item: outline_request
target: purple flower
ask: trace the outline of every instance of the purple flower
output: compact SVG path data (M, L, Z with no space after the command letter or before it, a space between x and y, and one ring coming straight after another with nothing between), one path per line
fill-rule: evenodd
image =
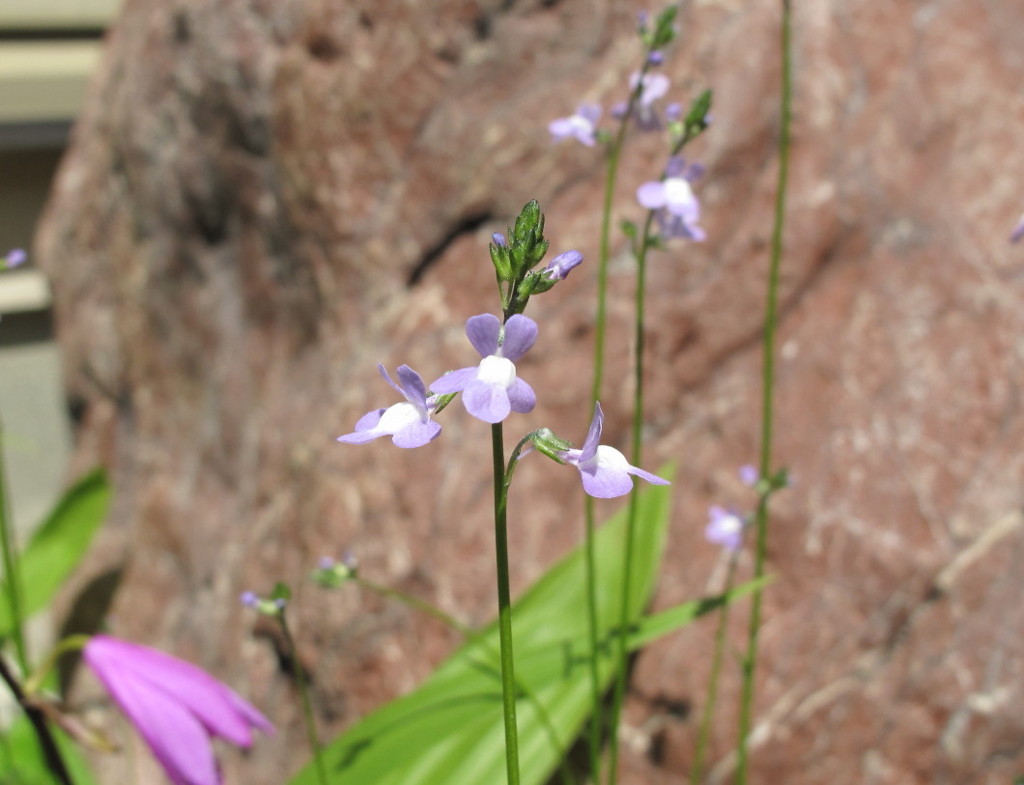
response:
M634 73L630 81L630 91L633 92L640 88L635 114L635 118L638 128L647 131L660 130L661 122L653 103L667 93L670 86L670 79L663 74L645 74L641 77L640 73Z
M175 785L220 785L222 780L210 742L211 737L219 737L245 749L251 745L253 727L272 734L274 728L261 713L232 690L196 666L159 651L104 635L96 635L83 648L83 659L96 675L120 709L135 727Z
M621 496L630 492L633 485L630 475L639 477L653 484L668 485L668 481L630 464L622 453L613 447L599 444L603 423L603 412L598 402L586 439L581 449L571 449L561 452L559 456L565 463L573 465L579 470L585 492L592 497L601 498L612 498Z
M556 119L550 123L548 127L554 141L560 141L567 138L574 138L585 145L592 146L596 143L596 126L601 114L601 106L592 104L580 105L575 114L568 117Z
M732 552L738 551L742 545L743 534L746 524L742 517L733 512L718 506L711 506L709 510L709 522L705 530L705 538L710 542L721 546Z
M398 447L409 448L423 446L438 436L442 426L429 418L436 402L433 397L428 398L422 378L406 364L397 368L398 384L393 381L382 364L378 364L379 372L388 383L407 400L388 407L370 411L356 423L354 432L338 437L336 441L353 444L362 444L383 436L392 436L393 443Z
M444 375L431 384L431 391L436 394L447 394L462 391L462 401L467 411L476 418L492 424L503 421L511 412L528 413L535 407L536 399L533 389L524 381L517 377L515 363L535 342L537 335L537 325L532 319L520 314L512 315L503 327L498 318L491 314L482 314L467 319L466 330L467 337L483 358L478 366L463 368Z
M24 264L28 259L26 251L20 248L16 248L9 251L6 256L4 267L7 269L13 268Z
M751 464L744 464L738 471L739 477L742 483L750 487L755 487L758 483L760 479L759 469L755 466Z
M503 233L499 232L492 233L492 241L495 246L502 247L507 247L507 238Z
M1016 226L1010 236L1010 243L1018 243L1024 236L1024 215L1023 213Z
M698 224L700 217L700 204L692 189L691 181L704 171L699 165L692 164L688 166L680 159L673 159L667 168L669 175L663 181L652 181L642 184L637 191L638 202L645 208L656 211L656 218L664 238L680 237L697 241L706 240L706 233Z
M548 273L549 280L557 281L564 280L570 271L583 262L583 255L579 252L575 250L570 250L562 253L552 259L547 265L544 271Z

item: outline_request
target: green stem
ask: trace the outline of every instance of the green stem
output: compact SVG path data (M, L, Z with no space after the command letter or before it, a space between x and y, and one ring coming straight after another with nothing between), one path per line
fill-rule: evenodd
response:
M792 88L791 27L790 0L782 0L781 41L782 67L781 71L780 126L778 145L779 163L763 339L762 424L759 471L762 480L771 476L771 459L773 428L774 363L778 302L778 290L781 262L789 159ZM743 677L738 740L736 784L746 785L749 767L748 742L752 720L756 662L762 609L762 588L759 582L753 594L748 633L748 646L742 663ZM767 546L769 489L760 493L756 516L756 540L754 580L760 581L764 574Z
M711 729L711 724L716 707L720 675L724 654L731 601L726 600L720 611L715 637L715 645L712 666L709 678L707 693L701 720L690 777L691 785L698 785L703 774L703 765ZM727 599L732 588L737 560L735 551L730 557L723 595Z
M13 638L17 663L22 674L27 674L29 669L29 661L24 634L24 618L21 579L16 546L12 525L8 514L2 450L2 443L0 443L0 548L4 568L6 596L11 616Z
M631 94L626 110L621 118L614 138L607 150L606 174L603 198L597 281L593 373L591 392L591 416L601 396L603 386L606 337L608 272L611 249L611 217L621 153L629 123L642 88L640 83L649 66L649 52L645 52L644 65L641 70L637 88ZM599 631L596 592L596 559L594 542L596 526L595 504L588 495L585 499L585 576L588 618L588 643L590 647L589 665L593 707L593 718L590 726L589 747L591 775L594 782L599 784L601 777L602 693L598 662ZM617 718L610 727L613 750L617 745Z
M519 785L518 734L516 712L516 684L514 670L507 528L507 488L506 484L502 424L498 422L491 427L494 483L495 546L498 600L498 617L505 739L506 745L507 785Z
M309 688L305 672L300 662L296 646L285 616L285 609L281 608L277 618L289 653L293 675L299 690L305 724L308 738L313 754L319 782L323 785L329 785L326 767L323 757L322 747L318 736Z
M617 734L625 693L627 679L628 645L627 637L631 616L634 547L639 498L638 487L634 485L629 502L627 521L624 537L624 563L621 590L621 601L616 653L617 667L611 714L611 729ZM635 355L634 360L634 394L631 442L631 462L637 466L642 464L642 430L644 406L644 354L646 267L646 259L649 246L654 213L649 211L644 227L640 247L636 255L637 265L634 324ZM609 772L608 784L613 785L617 782L618 752L617 738L613 737L610 749Z
M62 785L74 785L74 782L63 760L55 737L51 731L44 712L29 699L4 659L0 656L0 678L6 685L25 713L37 737L47 766L57 781Z
M351 580L363 588L402 603L416 610L426 613L462 635L466 641L486 646L491 654L500 657L500 652L495 651L492 645L479 630L462 622L455 617L441 609L407 593L355 576ZM560 775L565 785L571 785L575 781L565 756L566 749L559 737L558 732L549 714L534 691L524 682L516 677L516 689L527 698L533 706L559 760Z

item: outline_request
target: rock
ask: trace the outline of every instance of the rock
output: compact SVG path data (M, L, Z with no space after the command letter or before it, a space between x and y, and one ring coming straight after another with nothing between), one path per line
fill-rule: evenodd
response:
M133 0L119 19L40 228L36 256L51 274L70 397L81 411L76 466L107 465L116 484L116 505L96 550L68 590L66 604L93 582L123 570L108 619L113 633L170 650L206 666L267 710L282 730L243 758L224 756L228 781L277 784L306 761L297 697L269 636L236 598L284 578L300 588L291 610L325 736L420 682L457 642L433 621L354 589L328 595L304 581L318 557L352 547L369 577L424 596L470 622L485 622L494 612L486 427L452 407L441 439L420 451L334 443L368 409L392 400L374 365L409 363L428 379L474 359L462 333L466 316L496 309L486 243L530 197L542 201L553 251L580 248L588 262L535 307L542 338L519 367L541 399L535 412L508 425L522 431L543 425L581 441L586 423L602 165L594 150L550 143L545 125L583 100L619 101L638 55L631 11L609 2L446 3ZM796 99L779 351L776 454L797 480L775 503L767 560L776 579L766 594L751 783L1006 783L1024 770L1022 749L1021 466L1021 262L1005 240L1021 207L1013 121L1023 120L1024 8L964 1L860 8L835 0L798 7L795 24ZM691 152L709 168L698 188L709 242L674 246L650 259L646 467L677 458L676 511L657 608L719 589L722 559L701 537L708 503L752 504L734 469L757 454L761 323L776 169L778 15L770 3L687 3L679 18L683 36L664 66L681 101L715 88L714 125ZM624 730L623 784L676 782L688 768L710 659L711 620L657 643L638 658ZM522 589L581 538L574 472L528 462L518 472L511 502L514 591ZM632 267L618 239L612 277L606 440L624 447L628 434ZM631 193L663 166L661 141L637 136L625 155L619 190L622 217L641 218ZM738 675L729 667L713 741L711 782L725 782L732 767ZM746 605L733 613L732 648L743 645ZM126 759L105 760L101 775L125 779ZM523 515L531 498L558 500Z

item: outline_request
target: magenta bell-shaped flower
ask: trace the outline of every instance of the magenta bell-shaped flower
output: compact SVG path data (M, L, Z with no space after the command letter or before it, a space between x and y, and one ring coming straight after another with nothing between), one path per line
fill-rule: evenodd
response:
M272 734L273 726L258 710L225 685L196 666L157 650L104 635L96 635L83 648L83 658L121 710L138 731L174 785L221 785L222 779L210 742L212 737L219 737L239 747L248 748L251 744L253 727Z

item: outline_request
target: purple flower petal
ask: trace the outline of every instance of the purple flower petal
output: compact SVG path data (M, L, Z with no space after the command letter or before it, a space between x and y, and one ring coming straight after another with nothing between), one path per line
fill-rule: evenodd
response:
M632 490L633 483L626 468L628 463L623 455L616 449L603 445L598 448L596 459L579 466L583 486L586 493L596 498L613 498L627 494Z
M114 700L139 732L175 785L219 785L221 780L209 741L209 736L219 736L239 746L248 747L252 740L251 727L273 732L273 727L261 713L226 686L196 666L158 651L100 634L90 639L83 651L83 658L104 685Z
M651 181L641 185L637 190L636 194L638 202L644 207L648 209L658 209L665 206L667 199L664 184L658 181Z
M492 314L482 314L468 318L466 325L466 334L470 342L482 357L490 356L498 352L498 341L501 329L501 321Z
M507 392L512 411L519 413L528 413L533 410L536 404L536 396L531 386L522 379L517 378Z
M475 380L463 390L462 397L463 403L467 411L473 416L485 422L493 424L500 422L507 418L511 411L511 404L507 390L501 385L485 381Z
M560 254L550 261L545 268L550 279L559 281L565 279L570 271L583 262L583 256L579 251L571 250Z
M400 365L397 370L400 386L399 390L409 402L422 409L426 409L426 389L422 379L418 373L406 365Z
M603 411L599 402L597 402L589 429L583 445L580 451L580 460L585 462L593 460L596 454L603 428Z
M504 328L504 335L500 351L500 355L514 362L530 349L536 340L538 332L537 324L529 317L519 314L515 314L509 318Z
M414 448L426 445L440 434L441 428L440 424L432 420L425 422L415 422L395 433L392 440L395 445L401 448Z
M477 372L477 367L473 366L456 370L448 373L440 377L430 384L430 389L432 393L444 395L461 391L472 381L476 378Z

